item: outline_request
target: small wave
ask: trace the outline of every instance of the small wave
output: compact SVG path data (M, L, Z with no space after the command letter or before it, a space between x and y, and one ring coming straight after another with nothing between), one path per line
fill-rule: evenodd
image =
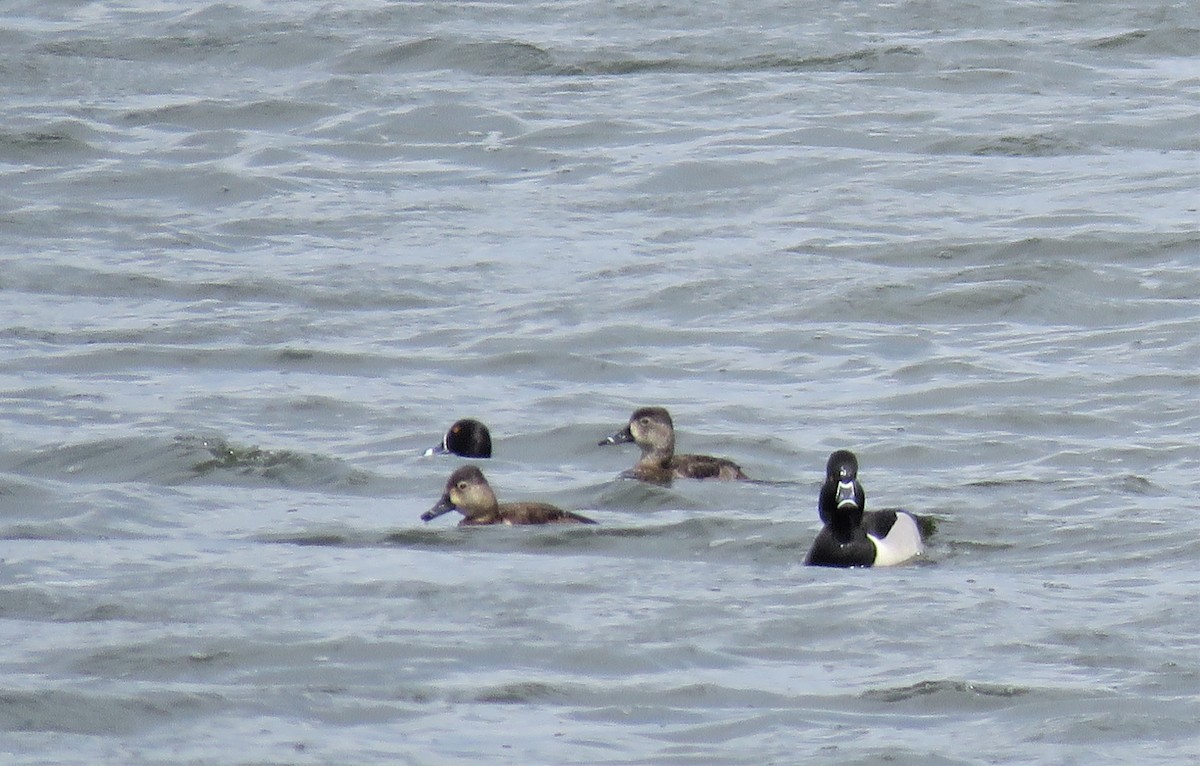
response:
M139 37L117 41L99 38L79 38L48 42L39 47L39 53L65 58L125 61L176 61L188 63L215 55L237 52L243 41L233 35L203 34L186 36L161 36Z
M0 608L6 619L34 622L65 623L83 623L117 621L142 621L148 619L146 615L138 612L138 604L116 598L97 602L93 594L58 591L42 588L40 584L6 588ZM157 620L158 615L154 615L150 620Z
M921 55L919 50L910 46L870 47L847 52L807 56L766 54L733 59L700 59L681 55L655 58L623 57L582 59L561 63L552 52L532 44L518 41L466 41L443 38L426 38L390 46L359 49L344 56L338 69L355 73L397 68L426 71L449 69L484 75L619 76L623 75L658 74L797 72L905 72L914 70Z
M137 35L118 39L85 36L49 41L37 46L36 52L65 59L118 61L191 65L218 57L226 71L235 68L234 63L271 69L289 68L310 63L334 52L337 46L330 36L317 29L310 33L293 27L259 22L239 9L231 8L221 11L221 21L204 17L205 9L188 21L172 25L160 34Z
M1171 28L1134 30L1093 40L1087 47L1099 51L1122 50L1144 54L1189 57L1193 57L1200 46L1200 28Z
M890 687L866 691L861 696L866 699L892 703L905 701L923 697L942 697L949 695L954 699L959 699L965 695L971 698L1013 698L1028 694L1031 690L1025 687L942 679L944 680L921 681L911 685L899 687Z
M886 48L868 48L837 54L806 56L767 54L732 60L699 60L680 57L649 59L628 58L605 61L585 61L560 69L559 74L628 75L632 74L661 73L691 74L718 73L732 74L782 72L902 72L914 69L921 51L908 46L893 46Z
M1044 133L1037 133L1023 136L1003 136L987 141L973 149L970 153L976 156L1034 157L1049 157L1074 155L1084 153L1083 146L1061 137Z
M312 533L284 534L270 534L257 536L255 539L260 542L294 545L304 547L341 547L350 545L351 536L332 532L314 532Z
M588 504L603 509L630 511L686 510L703 510L702 505L666 487L622 477L618 477L602 486L602 490L587 497Z
M324 525L314 528L256 534L252 539L260 543L309 547L358 548L367 549L397 547L416 550L455 550L494 554L582 555L624 559L652 559L731 561L789 564L800 560L811 541L809 525L788 525L720 516L695 517L664 524L625 526L599 512L586 509L581 511L597 521L597 525L568 525L460 527L455 524L413 526L384 533L374 530Z
M197 717L227 704L215 694L190 694L170 692L144 692L132 697L58 689L33 691L11 690L0 693L0 730L48 732L108 737L141 731L181 717Z
M967 482L965 486L971 488L996 488L1017 487L1040 486L1044 484L1044 480L1031 478L992 478Z
M506 76L549 72L553 70L553 60L549 53L535 45L517 41L499 41L489 42L452 40L443 38L427 38L394 45L359 48L343 57L336 69L344 72L365 73L398 68L423 71L449 69L484 75L502 75Z
M306 125L331 113L330 107L287 99L270 99L243 103L229 103L211 100L195 100L152 108L125 112L123 116L125 122L134 125L153 125L166 124L201 130L257 129L262 128L281 129L286 126Z
M153 483L171 483L179 474L180 465L171 456L160 439L138 437L94 441L68 445L58 445L38 450L22 457L12 466L12 471L25 475L58 480L122 482L147 481Z
M1021 547L1016 543L966 540L948 541L944 546L951 555L962 553L968 554L973 553L988 553L1002 551L1015 550Z
M530 541L546 536L557 537L594 529L594 527L575 527L545 526L516 528L505 526L465 528L453 524L449 526L430 526L414 527L381 534L375 531L346 528L325 528L292 532L267 533L256 535L253 539L261 543L310 547L355 548L382 548L397 547L427 550L464 549L475 551L501 552L505 551L526 552L542 547L561 548L557 545L544 546Z
M0 539L12 541L67 541L79 539L79 534L70 526L60 523L42 523L38 524L26 523L20 523L4 527L0 534Z
M247 478L264 481L289 487L359 487L368 483L370 478L366 472L350 467L340 460L316 454L284 450L262 449L256 446L237 445L217 436L185 436L176 437L175 444L178 449L199 459L191 464L191 472L195 477L216 478L235 478L239 482Z
M232 303L264 303L352 311L399 310L443 306L443 286L401 274L391 279L384 278L367 285L337 272L323 275L317 283L300 286L271 276L235 277L221 280L168 278L150 274L34 262L20 264L6 271L0 284L3 289L35 294L75 297L120 298L190 302L217 300ZM90 342L111 337L111 330L92 328L84 335L65 335L39 330L41 339L69 339L82 337ZM15 331L10 328L3 331L11 336ZM144 341L148 336L140 334L136 339Z
M18 474L61 481L136 482L169 486L203 479L225 483L263 483L295 487L332 487L342 489L356 489L370 483L370 475L337 459L315 454L238 445L216 435L180 435L170 440L152 437L118 438L45 448L22 456L5 469ZM62 533L31 528L24 531L36 539L60 539Z
M757 707L768 705L782 708L794 706L797 701L789 697L756 690L750 691L717 683L701 682L661 687L656 685L634 684L604 687L576 684L556 684L539 681L513 681L449 695L454 701L481 702L499 704L551 703L618 704L626 706L648 705L659 706L665 705L680 710L703 708L714 705Z
M51 164L57 162L77 162L83 157L94 157L102 154L85 135L94 132L78 123L72 122L60 122L25 131L0 131L0 158L10 161L33 162L40 164Z
M570 690L542 682L515 682L488 688L480 691L474 697L472 701L486 703L517 704L536 702L550 702L567 700L574 696Z
M1043 133L1024 136L1005 136L993 137L963 136L934 141L926 147L929 153L939 155L957 155L983 157L1002 157L1021 158L1073 156L1096 153L1082 144L1065 138Z
M252 539L259 543L308 547L353 548L380 548L398 544L414 547L438 547L439 537L434 530L413 530L381 536L377 534L361 530L339 528L292 532L267 533L255 535Z
M1125 475L1112 478L1109 482L1113 489L1121 493L1148 496L1167 496L1168 492L1143 476L1135 475Z

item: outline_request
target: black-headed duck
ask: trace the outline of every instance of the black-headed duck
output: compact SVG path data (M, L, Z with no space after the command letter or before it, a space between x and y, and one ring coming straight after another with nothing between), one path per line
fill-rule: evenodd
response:
M644 407L633 412L626 427L599 442L600 446L633 442L641 449L641 456L633 468L625 474L644 481L659 483L669 483L675 477L698 479L743 480L749 479L737 464L727 459L695 454L675 454L675 434L671 416L664 407Z
M832 453L827 462L825 481L820 491L818 509L824 526L814 541L805 561L807 565L840 567L888 566L904 562L923 553L921 523L914 515L902 510L865 511L865 490L857 478L858 462L855 454L846 450L839 450Z
M441 444L426 450L425 455L453 454L470 458L490 458L492 454L492 447L490 433L486 425L476 419L466 418L457 421L450 426L443 439Z
M426 522L455 509L464 516L458 526L491 525L495 524L516 525L575 523L594 524L593 520L546 503L528 502L498 503L495 494L480 469L476 466L469 465L461 467L452 473L446 484L444 493L436 505L422 515L421 519Z

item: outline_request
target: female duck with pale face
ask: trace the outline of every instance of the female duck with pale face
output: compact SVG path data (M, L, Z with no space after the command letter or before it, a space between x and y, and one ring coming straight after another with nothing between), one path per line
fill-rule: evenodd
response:
M671 416L664 407L645 407L637 410L632 414L626 427L599 442L600 446L634 442L641 450L641 457L632 469L626 471L625 475L645 481L663 484L668 483L674 478L733 480L747 480L748 478L737 464L728 459L696 454L675 454L675 433Z
M498 503L495 494L479 468L468 464L453 472L446 483L444 493L436 505L420 517L426 522L455 509L464 516L458 526L496 525L571 524L575 523L594 524L593 520L546 503L536 502L522 502Z

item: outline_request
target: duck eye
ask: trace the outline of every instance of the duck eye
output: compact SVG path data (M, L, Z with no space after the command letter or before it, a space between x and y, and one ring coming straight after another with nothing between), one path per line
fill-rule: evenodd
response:
M639 423L643 425L648 425L650 421L648 417L644 417L640 418Z
M460 491L465 491L469 484L465 481L460 481L457 485L457 489Z

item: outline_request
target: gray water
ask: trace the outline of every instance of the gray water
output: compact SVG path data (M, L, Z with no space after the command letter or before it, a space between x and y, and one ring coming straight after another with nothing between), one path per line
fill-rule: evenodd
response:
M44 0L0 5L0 750L7 764L350 764L1179 763L1200 758L1199 355L1200 351L1200 6L1193 2L609 3L105 3ZM814 502L826 455L843 446L858 451L870 506L903 506L939 521L925 558L881 570L812 570L800 563L818 528ZM481 464L502 499L543 499L599 520L592 528L455 528L453 516L420 523L459 460L422 457L455 417L491 424L498 456ZM648 403L672 409L682 449L733 457L758 483L649 486L618 478L636 450L595 444Z

